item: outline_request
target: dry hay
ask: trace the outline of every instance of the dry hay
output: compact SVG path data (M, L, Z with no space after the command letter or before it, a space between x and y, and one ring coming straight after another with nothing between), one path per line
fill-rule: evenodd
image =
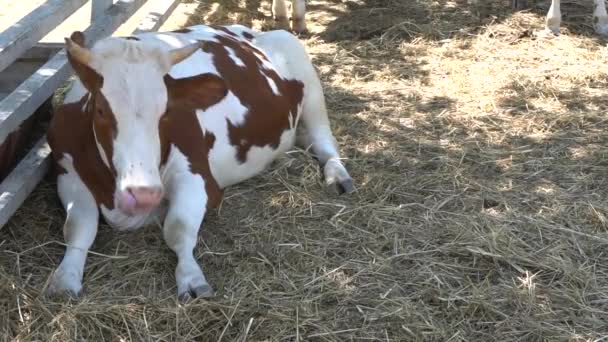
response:
M606 44L590 33L588 8L572 8L585 20L565 22L562 36L554 38L535 35L543 26L543 8L514 14L502 3L473 8L459 2L380 0L339 1L319 0L309 2L311 34L303 38L323 79L336 135L359 188L355 195L339 197L323 187L318 169L308 154L298 151L277 162L269 172L227 191L221 208L208 214L196 253L219 297L178 306L175 300L174 257L163 242L157 226L122 235L102 226L86 267L83 299L67 302L44 298L40 292L63 253L61 230L64 214L58 203L52 181L43 182L11 222L0 231L0 330L4 340L187 340L262 341L412 340L431 341L591 341L608 335L608 234L606 122L608 73ZM270 25L268 4L225 2L205 3L190 21L220 23L238 21L260 27Z

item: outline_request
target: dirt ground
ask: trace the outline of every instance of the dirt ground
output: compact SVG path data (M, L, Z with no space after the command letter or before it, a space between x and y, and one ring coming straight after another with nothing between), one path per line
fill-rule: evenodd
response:
M592 1L564 4L564 23L560 37L538 35L549 1L538 1L531 10L513 13L505 0L478 6L443 0L311 0L308 4L309 34L302 37L323 81L335 135L359 190L352 195L340 196L323 186L319 169L309 154L298 150L276 162L268 172L227 190L220 209L208 213L195 254L218 293L216 298L177 304L174 271L176 258L163 242L158 226L120 235L102 224L85 269L83 298L69 301L45 298L43 291L64 250L61 228L64 218L52 178L42 182L0 235L0 340L217 341L600 341L608 337L608 161L605 148L608 143L608 47L591 27ZM226 24L238 22L262 29L271 28L270 5L266 0L221 0L200 2L188 23Z

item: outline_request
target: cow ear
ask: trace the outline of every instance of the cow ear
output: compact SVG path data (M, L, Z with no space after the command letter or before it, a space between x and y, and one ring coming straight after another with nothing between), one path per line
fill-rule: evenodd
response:
M164 78L168 93L168 109L179 108L206 109L222 100L226 95L228 91L227 87L223 79L216 75L206 73L199 75L190 77L175 79L168 75Z
M71 40L75 43L82 47L85 47L85 38L84 34L80 31L74 31L70 37Z
M85 46L85 38L83 33L79 31L75 31L70 37L65 39L68 60L73 68L76 74L88 91L92 92L101 88L103 84L103 77L96 72L89 64L93 54Z

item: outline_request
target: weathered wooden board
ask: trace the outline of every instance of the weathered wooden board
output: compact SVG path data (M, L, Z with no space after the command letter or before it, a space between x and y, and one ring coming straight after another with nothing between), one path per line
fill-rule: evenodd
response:
M50 164L50 149L45 138L41 138L33 148L11 173L5 179L0 185L0 228L4 225L23 202L28 195L30 194L46 173Z
M146 16L139 24L133 33L135 34L143 32L156 31L160 28L179 4L182 0L156 0L150 5L149 12Z
M64 48L64 42L60 43L38 43L28 50L21 55L18 60L42 60L46 61L62 49Z
M93 20L95 20L102 17L103 16L105 11L113 4L113 0L96 0L92 2L92 14L91 16Z
M23 53L34 45L56 26L85 4L88 0L49 0L33 11L6 30L0 34L0 71L5 69L9 65L19 58Z

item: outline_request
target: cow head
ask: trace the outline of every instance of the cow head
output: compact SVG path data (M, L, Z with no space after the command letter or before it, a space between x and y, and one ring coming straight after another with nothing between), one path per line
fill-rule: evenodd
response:
M144 43L134 39L108 38L100 41L91 49L84 48L84 35L80 32L75 32L65 41L69 61L78 77L89 93L87 111L92 117L94 135L100 157L116 178L115 206L123 212L130 215L149 212L159 204L163 196L163 185L160 174L161 160L161 145L159 127L160 119L167 119L173 107L179 108L191 103L196 108L202 103L192 103L187 100L194 98L199 102L215 103L225 96L226 88L222 78L208 74L182 79L173 79L168 74L172 66L189 57L201 47L199 43L170 50L163 49L158 44Z

